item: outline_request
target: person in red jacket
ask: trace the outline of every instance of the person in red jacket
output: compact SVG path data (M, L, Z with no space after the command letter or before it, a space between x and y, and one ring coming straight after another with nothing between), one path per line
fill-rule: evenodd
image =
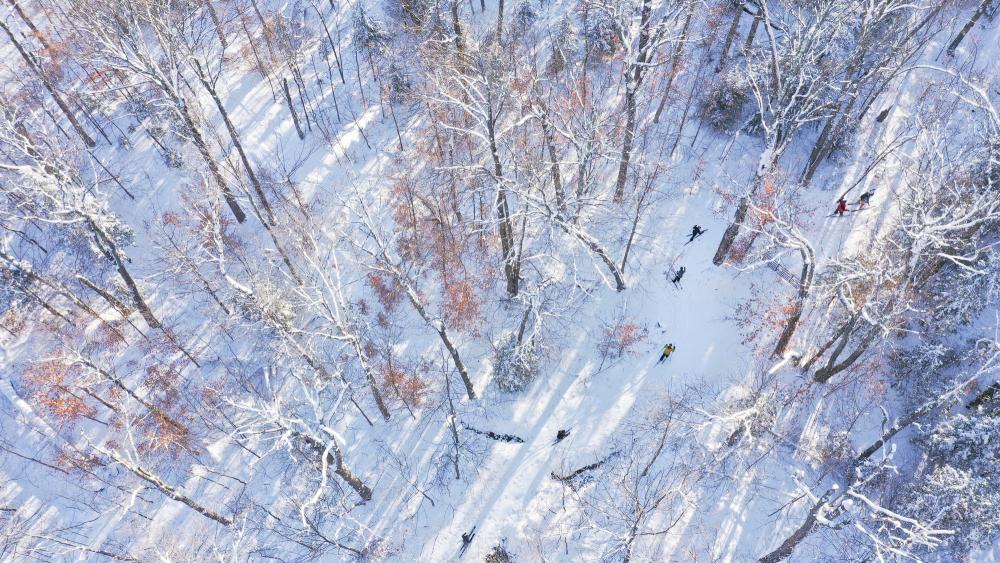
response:
M844 212L846 212L848 203L844 197L841 197L837 202L837 206L835 212L836 215L843 216Z

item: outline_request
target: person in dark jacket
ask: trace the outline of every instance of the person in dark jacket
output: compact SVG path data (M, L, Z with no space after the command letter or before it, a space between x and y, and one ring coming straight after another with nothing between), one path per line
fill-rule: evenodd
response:
M686 271L686 267L682 266L677 270L675 275L671 281L676 286L681 280Z
M474 526L469 532L463 533L461 537L462 541L462 545L460 551L460 556L463 555L466 550L472 542L475 535L476 526Z
M858 204L858 210L868 207L871 199L874 194L874 190L870 190L865 192L859 197Z
M698 224L693 226L691 234L688 242L690 243L694 241L697 237L705 233L705 230L700 227Z

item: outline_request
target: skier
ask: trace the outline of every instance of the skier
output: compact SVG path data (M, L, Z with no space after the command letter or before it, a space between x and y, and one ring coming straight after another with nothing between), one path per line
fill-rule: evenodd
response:
M834 214L842 217L847 210L847 200L842 196L837 202L837 206Z
M474 539L476 527L474 526L470 531L462 534L462 546L460 550L459 555L461 557Z
M699 225L695 224L692 229L688 243L692 242L699 236L705 233L705 231Z
M561 429L557 431L557 433L555 443L557 443L561 441L570 435L570 430Z
M657 363L661 363L670 357L670 355L674 352L676 348L672 343L667 343L664 347L662 354Z
M687 269L682 265L677 271L673 279L672 278L672 282L676 287L681 280Z
M858 210L868 207L870 203L871 198L874 194L874 188L861 194L858 201Z

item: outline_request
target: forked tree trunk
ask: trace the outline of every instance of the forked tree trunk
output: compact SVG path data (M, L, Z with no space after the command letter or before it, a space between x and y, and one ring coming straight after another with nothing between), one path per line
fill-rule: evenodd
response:
M334 467L334 472L358 494L365 501L371 500L374 492L357 476L349 469L343 459L342 453L334 437L330 434L330 450L325 459L326 463ZM299 431L292 431L292 434L304 442L308 447L321 456L327 451L327 444L309 434Z

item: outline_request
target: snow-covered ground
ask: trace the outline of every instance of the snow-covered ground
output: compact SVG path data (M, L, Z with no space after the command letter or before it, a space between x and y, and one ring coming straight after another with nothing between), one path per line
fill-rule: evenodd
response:
M554 237L566 269L586 273L550 342L538 378L520 393L503 393L492 381L490 335L517 309L497 297L483 305L482 332L454 331L480 398L466 400L454 375L450 384L458 420L469 427L520 437L520 444L491 440L458 427L463 444L460 479L451 470L452 429L448 403L438 395L411 415L395 398L392 421L381 422L371 400L363 400L373 426L349 408L330 409L329 418L351 469L375 491L372 500L359 505L324 489L346 507L328 527L334 537L382 539L387 547L385 557L399 561L449 561L459 559L462 534L476 529L462 560L480 561L502 542L521 561L598 561L605 554L601 545L622 534L608 523L631 518L626 502L620 514L592 515L564 482L552 478L622 454L634 442L635 465L654 455L648 437L664 435L662 486L679 509L652 513L636 543L635 559L653 561L752 561L773 549L800 524L811 502L802 485L819 488L826 476L805 452L855 402L854 446L862 446L882 432L881 405L892 410L893 394L874 382L845 399L834 385L823 389L787 359L769 357L773 337L751 337L763 318L740 306L789 300L797 288L772 269L712 265L717 244L732 216L731 193L740 195L765 149L759 136L721 134L694 117L678 132L684 103L672 101L659 124L650 122L659 97L654 95L639 117L643 166L664 166L625 270L629 289L618 293L606 284L604 267L568 236ZM102 486L60 466L59 449L107 439L106 416L61 427L46 420L18 379L26 366L49 356L45 338L29 331L0 336L0 510L13 509L23 522L9 531L25 538L77 538L58 549L40 550L35 559L104 560L112 553L130 553L142 560L283 560L278 537L239 523L227 529L110 466ZM300 142L283 102L257 74L230 72L219 92L255 162L292 168L299 197L313 207L318 245L338 245L348 207L365 196L389 203L400 166L420 170L425 164L397 146L417 143L430 127L419 108L396 106L397 116L387 116L368 83L367 110L355 87L336 85L343 116L327 143L315 131ZM926 86L942 78L938 69L914 68L893 79L859 126L860 140L850 153L825 164L796 204L804 213L797 221L815 248L817 263L866 252L895 226L897 193L920 146L902 141L920 108ZM117 192L112 206L136 231L136 243L128 252L158 316L193 344L200 367L186 366L184 388L222 379L244 363L254 371L241 380L261 380L260 331L206 323L207 297L189 298L158 286L157 217L182 210L179 195L205 173L163 166L152 140L139 129L131 133L131 150L102 144L92 154L128 174L138 194L134 202ZM166 464L177 488L228 515L270 506L302 481L243 451L233 433L218 432L200 444L200 455ZM766 439L728 456L726 443L741 424L738 411L725 410L756 391L763 380L795 390L796 408L780 411L800 434ZM1000 19L975 26L953 59L940 53L976 7L955 5L955 22L925 46L919 62L998 78ZM394 351L438 365L449 365L437 336L413 311L405 312ZM621 318L647 332L620 358L603 358L598 351L605 326ZM794 560L838 559L825 530L806 540ZM372 299L363 267L344 252L348 297ZM851 201L870 188L876 190L869 209L832 218L834 200L849 190ZM817 131L786 153L780 165L793 176L804 166ZM233 229L250 248L272 249L266 234L253 219ZM812 331L824 330L821 311L809 311L790 349L801 352ZM222 119L214 117L204 129L238 169ZM554 26L562 13L573 13L569 2L545 3L536 26ZM469 17L472 34L486 33L495 24L495 4ZM308 221L290 220L275 230L289 242ZM332 561L356 558L349 550L327 549L312 557ZM700 84L689 71L674 86L685 95ZM663 408L683 401L673 426L665 426ZM429 389L442 392L441 374L431 369ZM695 223L708 231L690 244L686 238ZM656 361L668 341L677 349L663 364ZM797 276L799 265L791 254L782 264ZM346 10L333 22L350 34ZM891 146L891 155L869 171L870 163ZM348 37L343 37L341 57L353 58ZM678 285L668 280L682 265L687 271ZM0 68L9 83L18 60ZM16 53L3 43L4 61L15 61ZM370 82L370 71L362 60L357 74ZM269 9L294 11L303 7L276 3ZM138 348L120 356L132 362L143 352ZM210 97L197 102L216 116ZM612 241L612 225L595 225ZM569 436L556 444L558 430L570 430ZM879 112L892 106L883 122L875 122ZM745 17L740 30L743 38L752 18ZM551 273L563 266L545 262Z

